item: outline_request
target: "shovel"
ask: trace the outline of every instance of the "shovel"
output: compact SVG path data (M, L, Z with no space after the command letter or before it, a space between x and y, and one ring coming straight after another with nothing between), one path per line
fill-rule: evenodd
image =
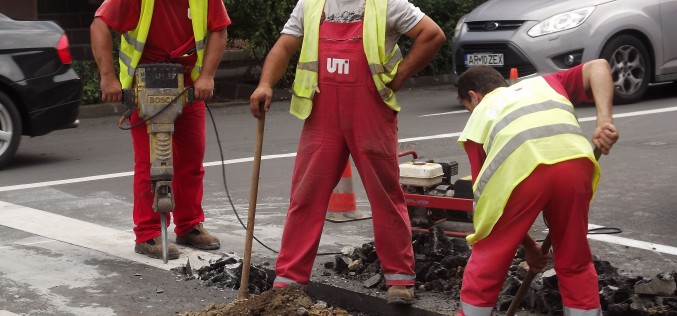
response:
M238 300L249 299L249 291L248 291L250 267L253 235L255 219L256 203L257 199L259 178L264 130L265 120L265 113L264 104L260 103L259 108L261 116L258 120L256 143L254 160L252 170L250 193L249 200L248 217L246 231L245 247L240 287L238 294Z
M530 269L527 273L512 301L505 315L508 316L514 316L517 309L518 309L522 302L526 293L537 273ZM551 238L548 232L541 246L541 250L543 254L547 254L550 250L551 244ZM600 160L601 152L598 148L594 148L594 155L596 160Z

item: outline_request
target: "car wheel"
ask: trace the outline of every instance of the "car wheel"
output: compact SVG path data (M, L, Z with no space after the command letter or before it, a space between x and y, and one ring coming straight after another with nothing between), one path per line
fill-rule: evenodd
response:
M22 125L21 118L14 102L4 93L0 92L0 168L9 162L18 148L22 134Z
M650 79L652 66L648 51L642 42L635 37L630 35L621 35L610 40L605 46L601 53L601 57L607 60L611 68L615 88L614 99L614 104L627 104L636 102L643 96L647 89Z

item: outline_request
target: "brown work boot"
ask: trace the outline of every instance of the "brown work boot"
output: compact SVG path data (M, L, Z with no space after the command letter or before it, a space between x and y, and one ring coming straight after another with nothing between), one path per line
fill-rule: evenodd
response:
M135 248L135 253L143 254L149 257L157 259L162 259L162 237L156 237L154 238L142 243L136 243ZM174 244L170 243L168 244L167 255L168 259L172 260L174 259L178 259L180 253L177 247Z
M400 286L392 285L394 286L390 286L386 294L387 304L399 304L412 305L414 298L414 287Z
M212 235L204 228L202 223L198 223L195 227L185 235L176 237L176 243L180 245L184 245L195 248L203 250L215 250L220 248L220 242L218 238Z

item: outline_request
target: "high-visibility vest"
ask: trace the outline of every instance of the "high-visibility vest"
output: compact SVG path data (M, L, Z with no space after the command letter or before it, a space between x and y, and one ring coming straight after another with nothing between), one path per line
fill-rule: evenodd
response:
M462 146L466 139L482 144L487 156L473 186L475 207L474 220L475 233L467 236L468 243L472 244L486 237L490 232L502 214L503 210L515 187L531 173L540 164L553 164L579 158L588 158L594 163L593 194L596 190L600 175L600 169L594 156L591 144L580 128L573 106L569 100L555 91L541 76L531 79L525 80L509 87L499 88L487 94L473 111L458 141Z
M123 89L132 87L133 79L136 68L141 58L149 30L152 18L154 5L154 0L142 0L139 21L135 29L125 33L121 36L121 42L119 55L120 75L120 81ZM191 72L191 79L196 80L200 73L203 61L205 47L206 47L208 0L189 0L190 16L192 24L196 47L197 60Z
M363 21L363 44L365 53L375 85L383 101L392 109L396 111L400 110L394 91L387 87L396 75L398 66L403 57L401 51L396 44L390 52L385 52L386 32L387 1L381 0L365 0L365 11ZM318 71L319 65L318 60L319 28L325 2L324 0L305 0L304 5L304 34L302 48L297 66L290 109L290 113L301 119L305 119L310 115L314 95L318 90Z

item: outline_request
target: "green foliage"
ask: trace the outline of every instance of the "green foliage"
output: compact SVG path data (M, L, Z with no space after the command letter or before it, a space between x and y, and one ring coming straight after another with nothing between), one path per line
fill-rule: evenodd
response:
M239 40L244 40L246 44L244 48L252 58L262 65L267 54L280 36L280 32L288 19L298 0L224 0L229 15L233 23L228 29L229 37L230 41ZM298 59L298 54L296 54L289 65L286 76L281 80L280 85L285 86L290 86L293 81L294 70Z
M99 74L98 69L95 63L91 61L73 61L72 66L73 68L80 77L83 83L83 91L82 100L83 104L91 104L98 103L100 97Z

